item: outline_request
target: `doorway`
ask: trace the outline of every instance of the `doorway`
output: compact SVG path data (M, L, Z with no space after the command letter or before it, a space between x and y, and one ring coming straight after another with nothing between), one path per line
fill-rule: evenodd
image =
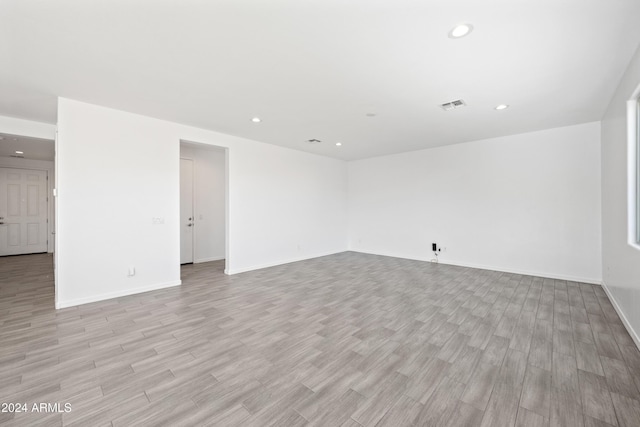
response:
M193 159L181 158L180 161L180 263L181 265L194 263L194 211L193 207L194 203L194 181Z
M0 256L23 255L37 253L53 253L55 244L54 239L55 216L52 192L55 185L54 163L55 149L54 140L4 133L0 133Z
M227 149L206 144L181 141L180 146L180 264L184 265L216 262L224 267L227 257Z
M20 274L30 275L43 273L37 284L37 298L46 298L47 304L55 305L56 285L54 279L54 259L53 254L55 246L55 215L53 191L55 187L55 144L53 130L51 139L0 132L0 224L0 260L4 273L11 271L13 282L3 284L13 286ZM19 293L25 286L19 287ZM24 295L36 295L31 292Z

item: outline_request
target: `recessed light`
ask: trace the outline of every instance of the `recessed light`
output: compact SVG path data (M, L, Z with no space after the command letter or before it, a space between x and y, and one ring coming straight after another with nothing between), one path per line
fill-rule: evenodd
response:
M463 24L456 25L448 34L449 39L450 38L460 38L465 36L469 34L473 30L473 26L472 25L467 23L463 23Z
M342 146L342 143L340 142L336 142L336 144L334 145L338 146Z
M22 151L15 151L15 154L24 154L24 152Z
M250 120L255 123L260 123L261 121L262 120L258 117L254 117Z
M376 115L376 113L366 113L366 116L369 117L375 117Z
M496 105L495 110L503 110L508 108L510 106L506 104L501 104L497 106Z

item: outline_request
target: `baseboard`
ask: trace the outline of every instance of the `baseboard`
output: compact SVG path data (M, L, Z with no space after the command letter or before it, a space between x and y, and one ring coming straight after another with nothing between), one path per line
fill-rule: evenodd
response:
M55 309L60 309L106 300L125 296L147 292L181 285L181 280L175 281L161 283L130 289L102 294L81 298L64 301L57 301Z
M597 285L601 285L602 281L599 279L590 278L578 276L567 275L545 272L540 272L506 268L481 265L477 264L472 264L443 261L441 259L440 263L445 264L465 267L496 271L516 274L539 277L585 283Z
M237 269L225 269L224 274L231 275L267 268L287 264L325 256L334 255L340 253L346 252L348 250L344 250L334 251L330 252L288 259L276 262L256 265L250 267L246 267Z
M515 274L571 281L592 284L601 285L602 280L593 278L558 274L554 273L535 271L531 271L479 264L465 263L447 260L444 260L440 258L438 263L449 265L471 268L496 271ZM352 249L351 251L356 252L375 255L384 256L407 259L419 261L430 261L430 259L407 256L401 256L397 254L379 253Z
M627 331L640 351L640 337L633 328L616 300L604 281L602 283L602 287L613 306L621 320Z
M225 259L225 256L221 256L217 257L213 257L196 259L194 262L194 264L196 264L208 262L223 260Z

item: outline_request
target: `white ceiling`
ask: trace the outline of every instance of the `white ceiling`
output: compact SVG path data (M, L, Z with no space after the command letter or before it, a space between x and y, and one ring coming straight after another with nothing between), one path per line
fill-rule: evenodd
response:
M268 0L220 0L207 2L191 0L68 0L46 1L2 0L0 4L0 114L52 123L56 122L56 95L339 158L354 159L599 120L640 40L640 0ZM446 37L450 29L459 22L470 22L476 28L468 37L455 40ZM437 105L462 97L469 106L446 113ZM493 108L504 102L512 107L496 112ZM324 141L318 145L304 143L313 137ZM262 117L262 124L251 123L253 116Z
M53 161L54 159L55 147L54 141L50 140L0 133L0 157L9 157L17 155L16 151L21 151L24 153L19 155L26 159Z

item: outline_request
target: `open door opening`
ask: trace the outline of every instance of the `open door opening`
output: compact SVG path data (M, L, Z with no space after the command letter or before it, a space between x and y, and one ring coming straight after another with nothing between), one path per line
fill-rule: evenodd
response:
M205 268L210 266L216 270L224 271L227 257L227 193L227 154L225 148L204 144L181 141L180 146L180 265L212 263Z
M12 279L7 281L0 280L0 287L5 292L18 294L26 289L18 278L23 274L39 278L26 295L51 298L51 304L55 305L55 291L53 254L55 245L55 214L53 192L55 176L55 140L14 134L0 133L0 276Z

